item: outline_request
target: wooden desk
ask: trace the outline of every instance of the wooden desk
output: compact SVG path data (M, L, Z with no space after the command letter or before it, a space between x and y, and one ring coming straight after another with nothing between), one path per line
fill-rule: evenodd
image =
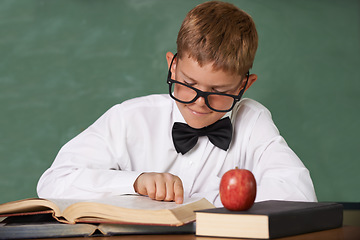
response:
M279 240L319 240L323 239L330 240L360 240L360 226L345 226L340 228L317 232L299 235L288 237L283 238L279 238ZM74 240L228 240L231 238L223 238L201 237L197 237L191 234L187 234L183 235L130 235L120 236L104 237L72 238L60 238L57 240L67 240L65 239ZM55 240L53 238L47 240Z

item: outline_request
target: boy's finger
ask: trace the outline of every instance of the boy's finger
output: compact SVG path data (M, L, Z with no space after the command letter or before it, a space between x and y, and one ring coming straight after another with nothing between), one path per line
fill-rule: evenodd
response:
M151 181L151 182L146 183L146 192L145 196L146 194L149 198L154 199L155 199L156 195L156 187L155 182Z
M172 180L167 180L166 183L166 196L164 200L165 201L173 201L175 200L174 189L174 180L170 179Z
M164 179L161 175L162 174L158 174L155 178L155 185L156 189L155 198L153 199L159 200L161 201L165 199L166 195L166 183Z
M135 192L141 195L148 195L147 187L144 182L143 180L144 176L146 179L146 174L143 173L138 176L138 177L135 181L133 187L134 185L134 188Z
M183 186L182 182L180 178L177 178L174 183L174 191L175 199L174 199L177 204L182 204L183 202Z

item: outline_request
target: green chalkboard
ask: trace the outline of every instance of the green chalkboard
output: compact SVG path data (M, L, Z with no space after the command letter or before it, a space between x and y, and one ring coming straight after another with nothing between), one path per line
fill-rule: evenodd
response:
M36 184L41 174L49 167L62 145L86 128L110 107L129 98L167 91L166 81L167 67L165 57L167 51L176 52L176 36L182 21L188 11L202 1L136 0L1 0L0 6L0 203L23 198L36 196ZM281 133L310 170L319 200L326 201L360 201L360 162L358 158L360 129L357 121L360 117L360 80L359 76L360 56L360 1L304 0L240 1L230 1L251 14L257 26L260 39L258 52L252 72L258 74L258 80L247 93L246 97L254 98L269 108Z

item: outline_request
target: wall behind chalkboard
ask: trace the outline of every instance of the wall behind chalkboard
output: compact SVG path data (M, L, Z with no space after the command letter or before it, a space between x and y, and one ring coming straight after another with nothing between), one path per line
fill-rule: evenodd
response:
M186 13L201 1L135 0L122 1L78 0L1 0L0 6L0 203L18 199L36 196L36 184L39 177L52 162L61 146L92 123L111 106L130 98L155 93L166 93L167 87L165 82L167 70L165 55L167 51L176 51L176 35ZM360 1L294 1L236 1L232 2L252 15L257 25L260 39L258 52L252 72L258 74L258 80L247 93L246 97L254 98L269 108L281 133L311 172L319 200L324 201L360 201L359 174L360 166L358 156L360 129L358 125L360 96L359 66L360 62Z

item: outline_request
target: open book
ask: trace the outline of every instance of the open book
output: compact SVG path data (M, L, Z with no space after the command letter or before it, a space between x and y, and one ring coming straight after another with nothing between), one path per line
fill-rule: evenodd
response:
M132 195L123 195L104 199L87 200L51 199L32 198L6 203L0 205L0 216L7 216L28 215L52 213L53 217L60 222L69 223L75 223L79 222L88 223L107 223L157 225L180 226L196 220L194 211L215 207L205 199L184 199L184 204L177 204L174 202L164 202L152 200L146 196Z

